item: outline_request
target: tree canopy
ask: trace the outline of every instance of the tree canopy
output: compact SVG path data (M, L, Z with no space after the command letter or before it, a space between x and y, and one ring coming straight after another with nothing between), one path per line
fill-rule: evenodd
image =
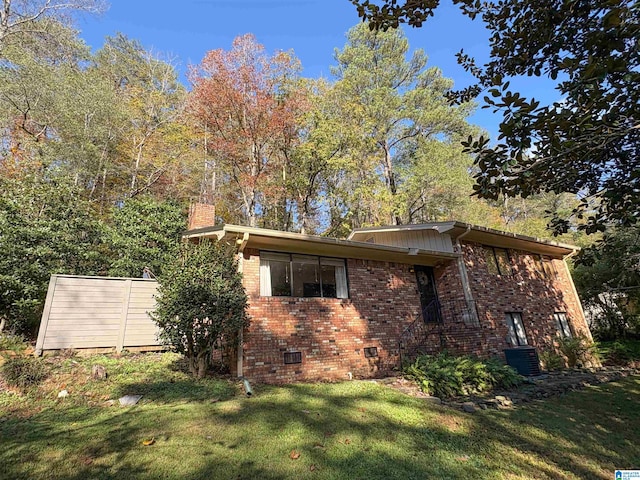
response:
M556 233L566 232L571 227L591 233L604 230L607 225L628 226L637 222L640 212L640 102L638 85L640 81L640 51L637 47L640 30L640 6L634 1L591 2L580 0L556 0L542 3L531 0L514 0L482 2L471 0L453 0L469 18L481 17L491 35L489 61L481 66L463 52L458 53L458 61L478 79L478 83L450 97L465 100L483 93L487 106L503 113L498 143L491 145L489 139L482 136L468 139L465 143L468 151L476 156L477 167L475 193L482 198L496 199L501 195L526 197L543 192L568 192L579 197L580 203L565 216L556 215L551 224ZM371 29L397 28L402 22L419 28L439 5L439 0L416 0L377 2L366 0L351 0ZM517 75L546 76L557 81L560 100L548 105L510 90L509 79Z

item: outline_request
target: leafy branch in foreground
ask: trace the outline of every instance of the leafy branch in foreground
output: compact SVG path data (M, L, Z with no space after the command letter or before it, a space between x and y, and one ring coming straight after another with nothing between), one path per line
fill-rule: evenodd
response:
M640 4L634 1L590 2L579 0L554 0L542 3L532 0L514 0L481 2L477 0L454 0L464 14L473 19L480 16L490 33L490 60L482 67L461 50L457 61L478 79L477 83L451 96L458 101L465 101L484 93L485 107L503 113L497 145L490 146L488 138L469 139L465 144L468 153L475 154L477 167L475 194L482 198L495 200L501 195L526 197L542 192L568 192L580 197L580 204L567 216L555 216L549 224L556 234L575 228L591 233L602 231L609 225L629 226L636 223L640 214L640 89L640 50L636 47L640 32ZM403 22L419 28L439 5L439 0L417 0L374 2L367 0L351 0L371 29L395 28ZM527 75L558 80L557 90L560 100L546 106L509 89L509 78Z

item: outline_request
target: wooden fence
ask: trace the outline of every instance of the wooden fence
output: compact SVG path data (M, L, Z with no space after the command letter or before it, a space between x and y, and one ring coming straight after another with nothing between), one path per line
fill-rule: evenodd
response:
M52 275L49 285L36 345L35 355L41 355L45 350L100 348L114 348L119 352L128 347L161 347L157 337L158 328L148 314L156 306L154 297L158 285L156 281L138 278L119 278L61 275Z

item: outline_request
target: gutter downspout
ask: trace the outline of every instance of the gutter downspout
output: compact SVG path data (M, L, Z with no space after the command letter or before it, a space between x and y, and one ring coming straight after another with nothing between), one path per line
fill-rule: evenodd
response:
M476 307L466 267L463 256L462 255L456 259L463 288L463 291L468 310L471 314L471 322L476 326L480 326ZM467 225L466 231L459 235L455 239L455 248L458 253L462 254L462 249L460 240L470 233L471 229L471 225Z
M238 333L237 356L237 376L243 379L243 329L241 328ZM237 239L236 242L238 246L238 271L242 276L243 272L243 253L248 243L250 235L247 231L243 235L242 239Z
M570 287L573 294L576 300L579 312L582 316L582 319L586 327L587 335L590 341L593 341L589 326L587 323L585 314L583 309L581 300L577 292L572 276L570 272L567 264L567 260L571 258L577 254L579 250L573 250L571 253L563 257L563 262L566 273L569 280Z

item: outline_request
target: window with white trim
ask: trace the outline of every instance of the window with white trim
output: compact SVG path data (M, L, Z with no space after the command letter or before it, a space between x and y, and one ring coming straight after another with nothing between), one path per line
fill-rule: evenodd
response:
M345 259L270 252L260 252L260 295L265 296L323 297L328 298L348 298L348 292Z
M509 343L514 346L523 346L528 345L526 334L522 318L522 314L519 312L506 312L506 320L508 332L509 339Z
M555 312L553 315L559 335L563 338L572 338L573 336L567 317L565 312Z

